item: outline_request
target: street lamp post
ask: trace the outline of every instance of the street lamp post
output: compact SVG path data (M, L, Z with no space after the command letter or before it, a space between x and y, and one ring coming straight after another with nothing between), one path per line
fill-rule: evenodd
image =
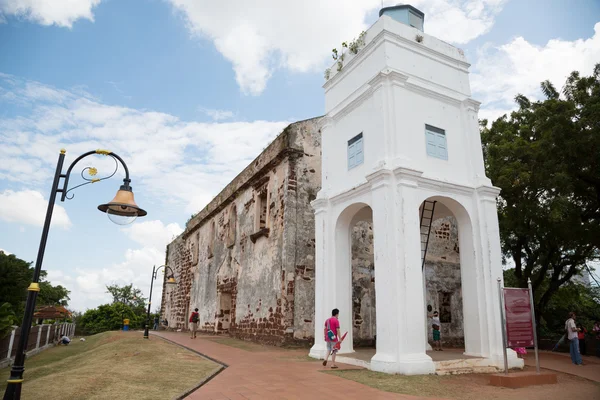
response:
M157 276L158 270L162 268L168 269L171 271L171 275L167 277L166 285L175 285L176 283L173 270L168 265L163 265L157 268L154 265L153 268L148 304L147 313L147 317L144 332L144 338L149 340L149 328L150 318L151 302L153 286L153 283Z
M99 210L108 214L110 220L118 224L130 223L138 217L144 216L148 213L136 205L131 187L128 168L122 159L116 154L107 150L95 150L87 152L75 159L64 175L62 171L66 150L62 149L59 156L50 195L32 281L28 288L27 300L15 359L4 395L3 400L20 400L24 373L25 353L33 317L37 295L40 290L39 279L53 211L57 193L61 193L61 201L74 198L72 194L68 196L69 192L75 188L107 179L115 175L118 169L119 162L123 167L125 172L125 177L115 197L111 202L98 206ZM87 167L81 171L81 176L86 182L68 189L69 177L74 166L82 159L92 154L97 154L111 157L115 162L115 171L109 176L103 178L90 178L83 176L86 171L92 177L96 176L97 168Z

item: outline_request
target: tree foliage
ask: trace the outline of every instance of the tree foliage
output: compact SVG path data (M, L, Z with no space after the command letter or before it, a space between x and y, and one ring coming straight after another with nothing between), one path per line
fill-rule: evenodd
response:
M14 311L13 311L10 303L4 303L0 305L0 339L4 338L7 334L11 332L13 327L17 322L17 320Z
M514 261L515 286L527 288L527 279L532 280L538 317L546 314L553 296L589 263L597 259L600 240L600 63L590 77L582 77L576 71L570 75L562 91L562 97L549 81L542 82L541 87L546 99L535 102L520 94L514 98L520 109L493 121L491 128L487 128L487 121L482 121L481 133L488 176L501 190L498 206L503 256Z
M27 296L27 289L33 278L34 269L31 262L27 262L18 258L13 254L7 256L4 252L0 252L0 304L8 303L13 313L19 317L23 315ZM40 292L38 293L36 305L68 305L70 291L60 285L54 286L49 282L45 280L47 273L41 270L40 279Z
M133 287L133 284L121 286L114 284L116 285L106 285L107 292L111 294L113 298L113 303L121 303L130 304L136 307L144 307L146 303L146 299L143 297L143 293L138 289Z
M87 310L83 315L76 315L78 327L83 334L94 334L106 331L122 329L124 318L131 320L129 325L131 329L139 329L143 328L146 322L146 299L142 296L142 292L131 284L123 286L115 285L110 285L106 286L107 292L111 294L113 298L113 303L101 305L96 308ZM154 322L151 318L150 325Z

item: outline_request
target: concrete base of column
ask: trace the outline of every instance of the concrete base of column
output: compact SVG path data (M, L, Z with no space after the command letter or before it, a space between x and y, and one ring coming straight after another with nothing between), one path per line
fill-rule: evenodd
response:
M405 354L399 359L391 355L378 352L370 361L371 370L381 372L393 374L412 375L418 375L435 374L435 366L431 358L424 353Z
M317 359L324 359L327 352L326 344L324 342L322 343L315 343L310 350L309 355L309 357Z

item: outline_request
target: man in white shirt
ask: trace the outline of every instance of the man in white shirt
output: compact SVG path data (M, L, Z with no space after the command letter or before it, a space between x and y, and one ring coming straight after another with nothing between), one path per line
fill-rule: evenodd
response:
M569 319L565 323L565 329L568 339L570 343L570 353L573 364L578 365L583 365L579 350L579 346L578 335L579 328L577 328L575 322L576 316L574 312L569 312Z

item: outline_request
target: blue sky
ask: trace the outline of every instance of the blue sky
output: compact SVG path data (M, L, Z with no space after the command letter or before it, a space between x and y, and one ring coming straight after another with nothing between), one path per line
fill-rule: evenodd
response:
M207 203L289 122L323 114L323 71L330 62L330 49L352 38L375 21L382 0L309 0L302 2L268 0L226 2L179 0L75 0L67 8L63 0L44 1L4 0L0 2L0 238L0 248L27 260L35 260L53 170L60 147L68 150L68 162L89 149L108 148L122 155L130 167L137 203L148 210L148 217L124 228L112 224L95 207L113 197L120 183L116 178L75 190L75 199L58 204L44 263L51 281L72 289L72 308L83 310L107 301L104 284L132 282L147 293L152 265L164 262L164 245L182 230L188 217ZM550 79L559 87L572 69L588 74L600 57L600 5L597 0L580 0L571 3L555 0L417 0L411 3L425 12L425 31L463 49L471 63L472 97L483 102L479 117L494 118L511 109L517 92L539 98L539 81ZM106 158L88 158L80 167L95 165L101 174L112 167Z

